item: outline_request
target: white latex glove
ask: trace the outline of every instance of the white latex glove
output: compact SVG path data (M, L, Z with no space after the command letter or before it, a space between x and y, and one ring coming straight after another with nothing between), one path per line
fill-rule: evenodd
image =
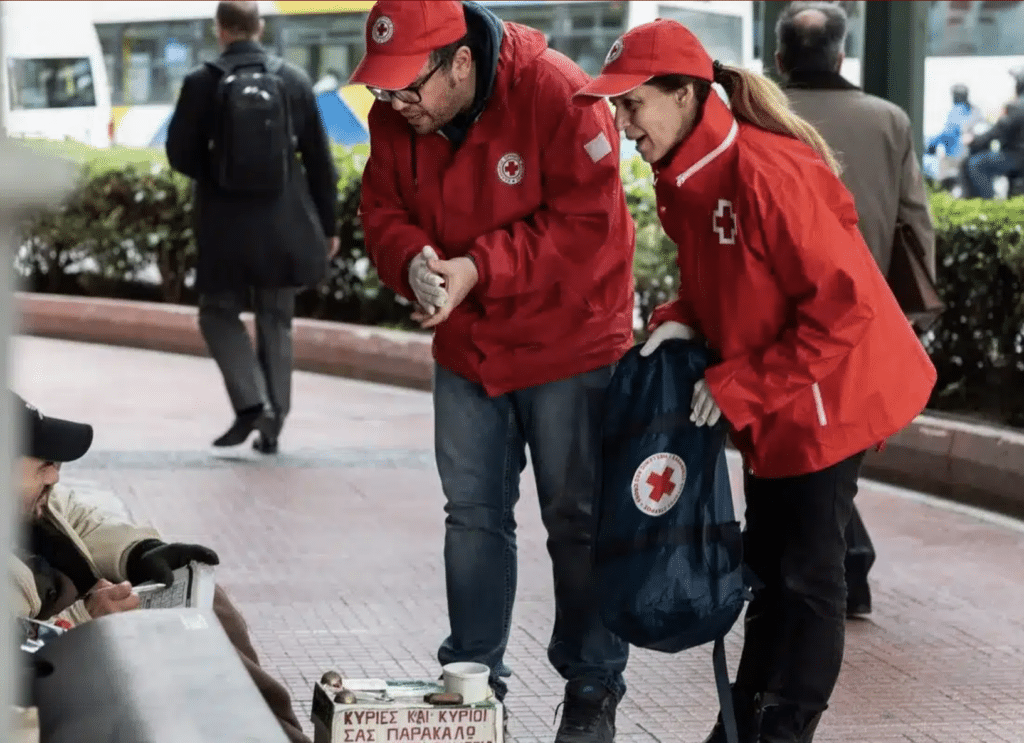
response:
M674 321L666 321L655 328L651 335L640 351L640 356L644 357L648 356L664 341L670 339L675 339L692 340L698 336L695 330L684 324Z
M430 270L428 260L439 258L431 246L424 246L420 253L413 258L409 266L409 281L418 303L431 316L448 301L448 294L443 285L444 281L440 275Z
M713 426L718 422L721 416L721 410L713 398L710 389L705 380L701 379L695 384L691 404L691 411L690 420L698 426L708 425Z

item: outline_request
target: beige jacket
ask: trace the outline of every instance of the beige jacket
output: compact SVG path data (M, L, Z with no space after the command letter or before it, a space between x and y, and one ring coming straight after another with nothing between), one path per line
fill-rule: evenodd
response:
M49 498L45 518L70 538L89 564L97 578L104 578L113 582L126 580L126 561L132 547L143 540L160 538L159 533L154 529L133 524L120 515L93 504L70 489L59 484L54 487ZM34 618L38 616L42 604L33 575L28 565L12 555L13 605L18 616ZM82 601L78 601L72 586L63 592L62 610L67 609L63 617L75 624L90 619Z
M935 277L935 240L926 190L912 139L909 117L897 105L853 87L841 89L842 81L837 81L834 87L786 87L785 91L795 112L813 124L836 153L843 167L842 180L854 197L861 232L883 274L888 273L897 218L908 224L924 246L931 275Z

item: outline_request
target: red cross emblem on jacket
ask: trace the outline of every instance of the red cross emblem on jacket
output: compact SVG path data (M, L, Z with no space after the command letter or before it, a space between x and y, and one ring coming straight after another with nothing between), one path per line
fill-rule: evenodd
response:
M713 219L713 229L718 235L720 244L735 244L737 228L736 225L736 216L731 201L724 199L719 199L717 207Z

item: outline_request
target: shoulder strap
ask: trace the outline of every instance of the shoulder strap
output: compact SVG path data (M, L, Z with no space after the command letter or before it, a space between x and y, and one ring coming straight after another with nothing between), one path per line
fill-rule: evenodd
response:
M268 73L279 74L284 66L284 62L283 58L268 55L265 64L265 68Z
M262 67L265 72L276 73L283 65L283 60L262 53L233 54L230 58L222 56L215 60L206 62L206 66L225 76L245 67Z
M728 669L725 654L723 637L719 637L714 641L713 652L713 665L717 691L719 699L721 716L728 743L739 743L736 719L731 690L729 684Z

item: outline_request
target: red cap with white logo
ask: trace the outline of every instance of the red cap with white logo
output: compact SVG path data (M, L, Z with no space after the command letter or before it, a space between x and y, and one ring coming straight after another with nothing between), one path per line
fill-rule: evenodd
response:
M462 3L455 0L380 0L371 8L365 31L366 54L352 75L349 82L389 90L399 90L407 87L415 81L432 51L454 43L466 35L467 29Z
M657 76L679 74L714 81L713 61L701 43L689 29L674 20L658 19L630 30L616 41L609 51L600 75L576 94L576 103L588 106L595 98L621 96Z

